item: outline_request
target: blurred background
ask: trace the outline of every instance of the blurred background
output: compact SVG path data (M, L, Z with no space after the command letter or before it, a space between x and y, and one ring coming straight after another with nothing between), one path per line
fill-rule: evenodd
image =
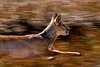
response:
M70 34L66 36L59 36L55 42L54 44L54 48L63 51L77 51L81 53L83 55L81 56L63 55L57 55L55 59L51 61L47 61L39 58L22 60L9 60L3 59L5 58L0 59L0 67L100 67L100 0L0 0L0 36L5 35L21 35L32 34L36 34L42 31L49 23L53 14L56 12L61 14L63 23L70 27L71 29Z

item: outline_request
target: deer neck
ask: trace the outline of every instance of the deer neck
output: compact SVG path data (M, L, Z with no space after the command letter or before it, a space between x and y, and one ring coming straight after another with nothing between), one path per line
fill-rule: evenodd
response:
M46 40L48 44L52 44L55 40L57 37L57 31L56 24L52 22L45 28L47 29L45 29L41 32L41 36L44 37L42 38Z

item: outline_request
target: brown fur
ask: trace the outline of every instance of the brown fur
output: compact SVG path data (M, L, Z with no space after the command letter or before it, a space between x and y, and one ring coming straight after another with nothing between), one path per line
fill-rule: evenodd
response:
M81 54L77 52L64 52L56 50L52 50L53 44L56 39L59 35L66 34L66 32L69 33L69 27L66 27L61 21L61 15L55 14L52 18L51 22L50 23L45 30L44 29L41 33L32 35L20 36L0 36L0 54L1 58L3 56L7 56L13 58L23 59L24 58L28 58L40 56L46 56L44 57L48 56L47 57L53 56L59 54L79 54L77 55Z

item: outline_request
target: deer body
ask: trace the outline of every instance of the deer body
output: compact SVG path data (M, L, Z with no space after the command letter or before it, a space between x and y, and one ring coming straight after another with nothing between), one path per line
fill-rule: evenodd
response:
M47 29L44 29L41 33L33 35L19 36L0 36L0 57L4 56L8 56L9 57L22 59L23 58L27 58L41 56L46 56L48 57L53 56L59 54L75 54L80 55L80 53L78 52L64 52L56 50L52 50L52 48L53 44L57 37L58 36L62 34L65 34L67 30L67 34L69 32L69 28L64 26L62 23L63 22L60 22L61 15L59 15L55 14L52 19L50 23L46 28Z
M46 47L48 46L44 44L47 44L43 41L44 40L39 37L40 36L35 35L37 36L30 36L16 37L18 36L12 37L7 37L8 39L5 39L6 37L4 38L1 37L0 42L0 56L4 56L2 55L9 56L15 58L25 58L33 56L38 56L39 53L39 55L43 53L42 50L43 52L44 48L43 46L47 46Z

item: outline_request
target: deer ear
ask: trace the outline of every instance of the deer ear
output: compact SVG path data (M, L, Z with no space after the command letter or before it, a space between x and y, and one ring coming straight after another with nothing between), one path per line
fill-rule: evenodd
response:
M55 19L58 15L56 12L53 16L51 21L54 21Z
M57 23L61 20L61 15L58 15L55 19L54 21Z

